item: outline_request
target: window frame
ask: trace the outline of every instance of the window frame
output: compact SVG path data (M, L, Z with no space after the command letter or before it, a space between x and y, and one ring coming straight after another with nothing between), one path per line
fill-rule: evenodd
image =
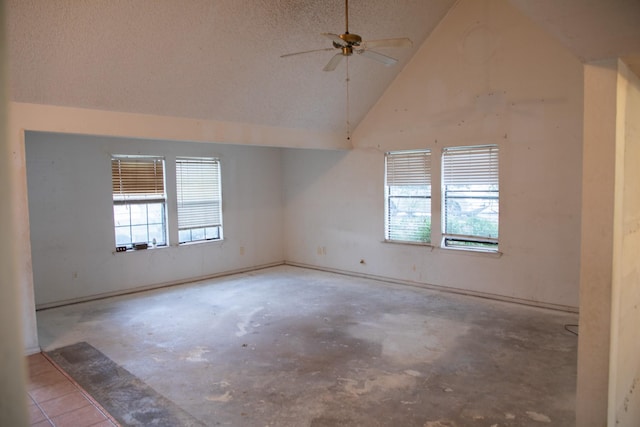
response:
M219 157L197 157L179 156L175 158L176 174L176 196L177 214L178 244L183 245L223 240L222 184L221 179L221 163ZM214 182L210 185L203 185L201 181L194 178L212 174ZM194 238L194 233L203 233L201 238ZM183 237L187 232L189 236L188 240ZM207 170L206 166L211 166L213 170ZM214 211L206 211L209 206ZM185 198L192 198L186 203Z
M114 234L116 251L135 249L138 244L146 244L146 246L168 246L167 196L166 187L166 162L164 157L151 155L125 155L115 154L111 156L112 178L112 197ZM144 222L134 223L132 218L134 207L138 208L145 205ZM149 207L153 205L160 205L159 222L150 222ZM118 207L126 206L129 217L127 224L119 225ZM135 239L134 227L145 227L146 241L139 241ZM118 231L128 229L128 243L119 242ZM142 166L140 171L135 170L134 164L152 164L151 170L145 170ZM154 235L150 230L151 226L160 226L161 233ZM122 168L126 165L127 171Z
M441 214L442 233L441 248L464 250L495 253L499 253L499 207L500 203L499 186L499 147L496 143L482 145L445 147L442 151ZM484 200L487 204L475 208L474 216L468 216L469 222L460 226L475 229L479 227L489 230L486 234L477 233L458 233L450 231L448 219L449 213L454 205L450 206L448 202L457 200L464 201L473 207L476 200ZM496 211L486 215L489 219L481 218L480 214L489 205ZM496 216L494 220L489 216ZM464 191L461 187L467 187ZM495 222L495 226L490 223Z
M432 149L414 149L412 150L393 150L385 153L384 192L384 242L430 246L432 239L432 198L431 165ZM409 220L409 224L393 224L392 206L398 205L395 201L408 200L410 206L418 204L422 201L427 201L428 209L417 209L408 212L415 221ZM423 194L401 194L410 192L412 186L422 187ZM421 217L428 218L428 224L419 224ZM426 237L421 238L421 233L426 233ZM394 187L399 191L394 193Z

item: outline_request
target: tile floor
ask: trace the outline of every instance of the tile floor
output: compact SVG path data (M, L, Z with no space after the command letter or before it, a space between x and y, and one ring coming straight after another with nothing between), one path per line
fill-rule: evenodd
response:
M78 386L64 374L41 353L28 356L29 382L27 386L30 420L31 426L44 427L115 427L120 425L114 420Z

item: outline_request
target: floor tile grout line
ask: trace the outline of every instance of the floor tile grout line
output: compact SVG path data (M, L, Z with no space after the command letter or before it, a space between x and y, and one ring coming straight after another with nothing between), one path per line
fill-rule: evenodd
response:
M49 363L50 363L76 387L85 398L100 412L112 423L117 427L122 427L99 403L66 372L50 357L44 352L40 352ZM49 421L55 425L51 420Z
M35 402L36 402L36 398L32 395L32 393L43 389L46 388L56 388L61 384L73 384L68 381L66 377L65 379L58 382L39 387L29 391L27 393L31 399ZM65 394L55 395L55 397L51 397L45 400L39 400L39 403L44 403L57 398L65 396L69 394L73 393L73 391L71 391Z
M54 423L53 422L47 413L40 405L38 401L31 396L30 392L27 392L27 396L40 411L45 418L42 420L37 423L39 423L46 420L51 426L55 427ZM32 423L29 424L32 425Z
M30 388L26 391L35 402L36 398L33 394L41 390L48 388L54 389L58 387L62 384L72 384L64 373L48 360L45 358L42 363L46 363L47 367L46 371L40 373L33 377L32 378L30 370L29 377L29 383L33 385L37 385L38 386L32 389ZM58 374L62 374L62 378L56 381L43 383L44 384L39 383L38 380L41 376L50 374L54 372ZM55 397L61 397L61 395ZM41 403L45 401L40 401ZM31 367L28 368L31 370ZM40 355L43 353L39 353Z
M45 410L40 406L38 402L35 401L35 399L31 399L35 402L34 403L40 410L44 416L46 421L52 426L55 427L55 425ZM41 422L43 421L38 421Z
M86 395L79 390L78 391L82 396L84 398L88 401L87 402L84 406L77 407L72 409L66 410L55 415L56 416L49 416L43 408L43 412L48 416L53 424L55 424L54 419L85 408L87 407L96 406L88 399L87 399ZM62 396L63 397L68 395L69 394ZM96 409L100 409L98 408L96 407Z

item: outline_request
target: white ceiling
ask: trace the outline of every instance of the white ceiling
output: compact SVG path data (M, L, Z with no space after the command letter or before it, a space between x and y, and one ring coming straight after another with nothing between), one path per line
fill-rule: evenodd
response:
M640 75L640 0L510 0L518 9L546 30L568 49L584 62L619 57L625 60L632 68L636 74Z
M281 54L331 46L322 32L344 33L344 1L337 0L7 0L12 101L237 122L331 132L345 132L347 105L345 61L333 72L321 71L334 52L319 52L280 59ZM368 39L410 37L414 43L412 48L378 49L383 53L400 59L396 67L388 67L356 55L349 59L349 118L353 128L369 110L457 0L351 0L350 5L350 31ZM640 0L510 0L513 4L580 58L586 60L623 56L640 72Z
M323 68L334 53L326 52L283 58L282 54L331 46L331 42L319 34L324 32L343 33L345 25L343 0L27 0L8 0L12 98L16 101L258 124L339 132L345 130L346 94L346 64L344 60L335 72L322 72ZM412 48L378 50L401 60L395 67L388 67L360 56L350 57L350 121L357 124L453 4L455 0L351 0L350 5L350 31L368 39L408 37L415 42Z

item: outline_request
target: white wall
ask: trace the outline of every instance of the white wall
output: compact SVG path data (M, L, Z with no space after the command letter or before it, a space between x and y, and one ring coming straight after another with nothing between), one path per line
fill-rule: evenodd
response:
M285 258L291 262L379 276L559 306L578 307L579 282L582 150L582 64L563 48L503 0L463 0L455 6L352 135L355 149L347 153L316 153L312 151L286 150L284 155L285 181ZM500 147L500 191L501 195L500 244L501 257L465 253L445 249L383 243L383 157L385 151L429 147L434 154L432 229L434 245L440 243L439 206L440 167L437 160L443 146L495 143Z
M43 305L160 284L176 282L283 261L280 150L276 148L102 137L41 132L27 132L25 139L33 272L36 304ZM175 163L175 156L217 156L221 158L224 234L224 241L177 246L175 241L167 248L114 254L114 240L110 154L146 154L164 156L169 165ZM175 168L167 167L167 186L175 189Z

